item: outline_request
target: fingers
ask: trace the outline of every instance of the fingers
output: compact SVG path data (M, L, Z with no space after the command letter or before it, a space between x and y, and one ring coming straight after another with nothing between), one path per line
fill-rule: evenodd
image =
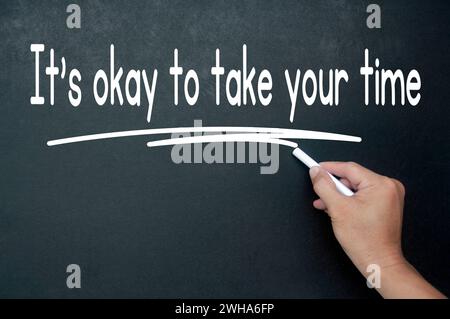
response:
M316 199L313 203L314 208L318 209L319 210L325 210L327 209L325 203L320 199Z
M334 183L326 171L317 166L310 169L310 175L312 182L314 190L322 201L325 207L329 208L335 204L346 200L345 196L340 194L336 188ZM317 203L317 205L321 205L315 208L323 209L319 207L323 207L321 204Z
M353 186L348 179L344 178L341 178L340 180L345 186L349 188L353 188Z
M324 202L319 198L320 199L316 199L313 203L313 207L319 210L327 211L327 208ZM344 179L340 179L340 180L343 184L349 188L352 188L352 186L350 182L347 179L343 178Z
M320 210L326 210L327 208L327 207L323 201L319 198L320 199L316 199L313 203L314 208ZM340 182L349 188L353 187L352 186L352 184L346 178L342 178Z
M347 180L350 182L352 188L357 190L365 187L371 184L375 180L381 177L381 176L365 168L358 164L351 162L324 162L319 164L326 170L332 174L338 176Z

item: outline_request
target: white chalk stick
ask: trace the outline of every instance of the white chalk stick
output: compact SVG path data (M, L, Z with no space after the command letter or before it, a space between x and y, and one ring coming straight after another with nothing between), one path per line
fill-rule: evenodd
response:
M293 150L292 154L309 168L316 166L320 166L319 164L308 155L299 148L298 147ZM346 196L350 196L354 195L354 192L352 191L330 173L328 173L332 180L335 184L338 191L342 194Z

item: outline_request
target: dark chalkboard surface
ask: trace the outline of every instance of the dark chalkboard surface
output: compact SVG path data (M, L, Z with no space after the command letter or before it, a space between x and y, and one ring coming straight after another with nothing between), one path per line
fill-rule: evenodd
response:
M259 164L173 164L170 147L149 149L144 145L150 138L142 136L47 147L49 139L95 133L150 128L192 126L195 118L210 126L260 126L293 128L353 134L363 138L362 143L303 141L300 145L317 160L352 160L381 173L402 180L407 189L403 236L405 256L438 288L450 295L449 177L450 173L449 126L449 1L378 1L382 9L382 29L366 28L366 1L182 1L78 1L82 15L81 29L66 28L68 1L1 1L0 10L0 297L233 297L244 298L351 297L377 297L345 255L334 238L328 217L312 209L313 193L306 168L291 156L289 148L280 147L280 169L275 175L259 175ZM97 69L108 69L110 43L115 44L117 61L127 70L133 68L158 69L160 74L151 123L146 123L146 107L97 106L92 95L92 80ZM257 69L268 68L273 76L273 102L268 106L242 107L216 106L210 72L216 47L221 49L221 62L226 69L241 67L242 44L247 46L249 63ZM359 73L366 47L386 68L417 69L422 77L421 103L417 106L364 106L364 83ZM350 81L341 90L340 106L298 105L294 123L289 122L290 103L283 72L285 68L295 70L340 68L348 70ZM56 80L55 106L29 104L34 91L34 56L30 50L30 43L44 43L46 48L41 61L41 79L52 47L58 60L64 55L70 68L77 67L82 73L83 101L77 109L70 105L67 98L67 81ZM168 74L176 47L184 68L197 70L202 85L197 105L173 105L172 82ZM82 289L66 288L66 266L75 262L82 268ZM48 100L49 81L41 82L41 92Z

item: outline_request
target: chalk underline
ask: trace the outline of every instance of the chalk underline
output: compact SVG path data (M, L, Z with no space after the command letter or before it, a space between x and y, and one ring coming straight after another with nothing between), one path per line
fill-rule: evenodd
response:
M174 138L152 141L148 142L147 145L149 147L154 147L185 144L208 143L235 142L246 142L269 143L282 145L294 148L298 147L298 143L283 139L287 137L283 134L257 134L247 133L245 134L235 134L225 135L221 134L204 136L196 136L188 137Z
M57 139L47 141L47 146L53 146L98 140L125 137L180 133L219 133L216 135L198 136L190 137L183 137L175 139L168 139L149 142L149 147L168 145L175 145L167 142L177 140L178 144L184 144L181 140L185 142L190 141L190 143L202 143L202 140L215 142L224 141L259 142L270 143L275 143L292 147L297 143L283 140L284 138L297 139L330 140L334 141L361 142L361 137L349 135L326 132L305 130L278 128L258 127L210 126L212 127L182 127L149 129L109 132L76 136ZM223 132L228 133L238 133L230 135L218 134ZM255 133L253 134L243 134L245 133ZM159 143L162 145L156 144L151 143Z

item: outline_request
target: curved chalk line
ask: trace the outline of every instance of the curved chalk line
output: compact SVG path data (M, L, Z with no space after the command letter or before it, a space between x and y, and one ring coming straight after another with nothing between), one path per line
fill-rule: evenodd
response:
M287 146L293 148L297 148L298 144L294 142L286 140L280 138L292 138L283 134L235 134L227 135L219 134L217 135L199 136L189 137L173 138L147 142L147 147L154 147L185 144L203 143L226 142L249 142L268 143L272 143Z
M53 146L104 139L108 139L124 137L151 135L179 133L205 133L209 132L216 133L222 132L233 133L261 133L276 134L280 137L303 139L328 140L352 142L361 142L362 138L355 136L317 131L278 128L258 127L244 127L223 126L219 127L179 127L169 128L149 129L122 131L101 133L77 136L51 140L47 141L47 146Z

